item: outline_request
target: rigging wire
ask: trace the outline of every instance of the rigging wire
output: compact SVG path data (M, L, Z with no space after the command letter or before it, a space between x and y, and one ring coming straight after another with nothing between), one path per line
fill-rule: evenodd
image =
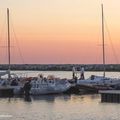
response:
M11 16L10 15L11 21L10 19L11 26L15 39L17 46L19 54L23 64L25 64L25 62L22 54L21 51L18 39L14 29L14 27Z
M106 19L104 19L106 28L106 30L108 34L108 36L110 43L112 49L113 55L117 63L118 65L119 63L119 61L114 47L111 37L110 32L108 28L108 23L107 25Z
M6 23L6 18L5 20L6 17L7 16L3 17L3 23L1 24L0 37L0 48L6 48L7 42L7 37L4 38L3 34L4 34ZM5 55L3 59L5 59L6 61L7 55L7 49L5 49ZM5 42L5 45L2 45L2 42ZM5 32L5 36L7 36L7 32ZM1 59L2 57L2 53L0 53L1 55ZM1 63L3 62L1 61L0 61ZM0 51L1 51L1 50L0 49Z

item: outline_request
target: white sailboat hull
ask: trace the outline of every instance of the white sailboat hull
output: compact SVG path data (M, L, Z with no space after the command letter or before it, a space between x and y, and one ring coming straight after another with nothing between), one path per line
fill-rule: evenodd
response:
M56 85L52 85L48 84L49 85L45 84L41 84L37 87L34 88L34 87L31 88L30 93L32 95L36 95L49 94L62 93L68 90L71 86L68 82L67 84L63 85L64 84L60 85L61 84Z
M120 79L108 78L105 77L105 78L101 76L95 76L95 78L93 79L89 78L85 80L77 80L77 85L108 85L108 86L120 84Z

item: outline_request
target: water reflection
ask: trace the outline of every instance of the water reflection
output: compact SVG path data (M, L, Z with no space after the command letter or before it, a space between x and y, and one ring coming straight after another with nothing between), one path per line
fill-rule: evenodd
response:
M24 101L29 102L36 102L43 101L49 103L54 103L56 101L71 102L69 101L76 102L80 102L93 101L97 99L100 99L100 95L96 94L84 95L79 95L73 94L75 95L70 94L72 95L64 94L59 94L57 95L53 94L51 95L47 95L33 96L26 96L24 97Z
M42 95L40 96L32 96L32 99L35 101L44 101L42 100L49 102L54 102L55 100L55 96L53 95Z
M52 94L54 95L44 95L36 96L32 96L32 100L35 101L39 101L43 100L41 101L51 102L52 103L56 101L54 100L58 100L57 99L65 101L70 100L71 96L72 95L65 95L61 94L63 95L58 94L60 95L56 95Z
M65 101L69 101L71 99L71 95L59 94L58 95L52 94L53 95L49 94L50 95L44 95L36 96L32 96L28 95L27 97L27 95L15 96L9 96L3 97L5 96L0 96L0 100L7 100L9 104L11 101L16 101L16 102L21 100L27 102L28 102L43 101L51 103L54 103L56 101L54 100Z
M5 96L0 96L0 99L7 99L9 103L10 102L13 101L17 101L21 100L27 102L43 101L54 103L56 100L59 101L57 100L62 101L66 101L66 102L71 100L74 101L84 101L84 99L87 99L92 100L96 99L100 97L98 94L83 95L80 95L76 94L78 95L74 94L75 95L71 94L72 95L68 94L57 94L59 95L55 94L50 94L48 95L44 95L36 96L32 96L28 95L28 96L23 95L19 96L9 96L3 97Z
M60 94L58 95L50 95L30 96L15 96L11 98L0 98L0 104L1 110L0 108L0 113L5 113L9 114L13 116L11 119L5 119L8 120L23 120L21 119L28 120L72 120L119 120L120 116L120 108L119 110L120 105L118 104L109 104L105 103L103 104L98 101L100 101L100 97L98 94L88 95L72 95ZM17 107L17 111L16 109Z
M24 101L28 102L32 102L32 100L30 95L25 95L24 97Z

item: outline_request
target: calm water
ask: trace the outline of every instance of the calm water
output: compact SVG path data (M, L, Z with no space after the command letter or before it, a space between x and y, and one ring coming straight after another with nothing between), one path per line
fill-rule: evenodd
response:
M120 104L106 103L101 103L100 100L100 96L98 95L70 95L72 96L66 95L43 95L45 96L33 97L27 99L28 101L24 98L1 98L0 101L0 119L3 120L119 120L120 118Z
M0 98L0 120L119 120L120 118L120 104L108 103L101 103L100 99L100 95L65 95L61 94L59 95L44 95L37 97L32 97L26 98L22 97L6 98ZM44 73L45 77L46 76L50 74L53 74L58 77L67 78L71 78L72 75L71 72L48 72L50 71L44 72L34 72L27 71L27 77L28 76L35 76L39 73ZM119 77L120 75L120 73L114 72L115 73L111 72L106 74L108 75L106 76L115 77ZM88 72L84 75L86 75L86 78L92 74L101 75L103 74L98 72L91 73L93 72ZM17 73L26 73L25 71L20 71L22 72L17 71Z

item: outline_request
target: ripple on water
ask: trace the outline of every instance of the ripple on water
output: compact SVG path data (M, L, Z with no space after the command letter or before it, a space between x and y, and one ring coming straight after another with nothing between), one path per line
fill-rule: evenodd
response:
M0 117L0 120L119 120L120 116L120 104L108 103L101 103L100 100L100 96L98 95L42 95L44 96L34 97L30 97L31 101L27 101L23 98L9 98L11 99L5 98L0 98L0 115L11 115L11 117L7 118Z

